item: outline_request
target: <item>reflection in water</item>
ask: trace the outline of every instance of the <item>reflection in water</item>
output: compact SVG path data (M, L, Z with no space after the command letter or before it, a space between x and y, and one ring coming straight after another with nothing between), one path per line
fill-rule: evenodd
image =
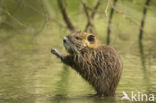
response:
M143 71L147 72L146 71L146 68L145 63L146 65L145 60L144 49L143 45L142 40L139 40L139 48L141 60L142 67Z
M142 68L143 74L144 78L143 76L144 80L143 83L146 87L146 92L151 93L149 92L153 92L149 90L150 88L150 83L149 74L147 73L149 73L146 67L146 60L144 52L144 46L141 39L140 41L139 39L139 45L140 57Z
M60 72L58 76L60 77L60 80L56 82L56 87L58 88L55 88L55 93L59 95L62 94L68 94L67 87L69 86L68 81L70 79L69 76L69 72L70 74L69 69L66 65L63 65L62 71Z
M0 103L115 103L121 99L117 97L104 97L106 98L102 97L103 98L96 97L92 98L94 97L82 96L60 96L48 97L42 96L44 97L40 96L36 97L37 96L31 96L33 97L17 98L1 99L0 98ZM120 103L125 103L125 101L120 101Z

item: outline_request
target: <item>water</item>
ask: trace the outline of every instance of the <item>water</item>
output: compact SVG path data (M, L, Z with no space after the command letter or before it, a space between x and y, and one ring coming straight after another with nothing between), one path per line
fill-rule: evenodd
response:
M51 29L52 26L47 26L41 33L37 35L33 35L26 32L22 35L23 32L0 30L1 34L0 45L0 103L58 103L79 103L83 102L88 103L96 103L119 102L126 102L121 100L123 90L130 96L131 91L143 93L152 94L156 95L156 56L155 52L156 50L154 45L155 39L154 41L155 35L150 35L144 42L139 44L137 40L129 39L122 40L118 39L113 41L111 45L118 50L124 63L124 67L122 77L119 84L116 92L117 96L116 97L102 98L92 97L88 96L95 93L91 86L84 80L74 71L69 67L62 64L60 60L50 53L51 47L54 47L61 51L65 53L65 50L62 44L62 39L64 35L68 34L68 32L61 31L58 29ZM103 35L97 35L100 37ZM120 36L119 34L115 36ZM127 36L123 38L128 38Z
M51 47L57 47L60 51L65 52L61 43L61 39L59 35L54 38L50 38L50 34L48 32L45 38L43 35L38 36L37 39L33 40L27 35L20 35L22 36L17 35L6 42L1 40L0 59L0 102L5 103L53 103L57 102L70 103L77 103L84 102L88 103L118 102L124 102L120 100L122 95L122 91L126 91L129 95L133 91L137 93L138 92L150 94L152 93L156 95L156 61L154 51L150 51L151 53L147 50L138 44L130 53L126 53L123 49L119 50L124 63L124 68L121 80L116 91L117 95L115 98L105 98L89 97L89 94L94 94L95 92L89 84L84 80L74 71L71 68L64 65L53 55L51 55L50 50ZM60 45L53 42L50 42L59 37L58 41ZM137 48L137 46L140 47L142 48Z

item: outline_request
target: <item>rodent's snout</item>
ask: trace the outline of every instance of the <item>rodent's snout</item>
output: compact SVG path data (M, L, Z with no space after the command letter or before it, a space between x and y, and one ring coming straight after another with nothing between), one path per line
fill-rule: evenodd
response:
M66 37L64 37L63 41L64 43L67 42L68 38Z

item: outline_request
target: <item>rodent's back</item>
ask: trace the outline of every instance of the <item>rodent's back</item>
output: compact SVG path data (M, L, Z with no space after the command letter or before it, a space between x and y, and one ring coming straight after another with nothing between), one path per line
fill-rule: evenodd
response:
M96 69L107 69L107 70L111 69L115 69L115 66L118 70L118 68L122 68L122 62L120 58L120 57L116 51L116 50L109 46L100 45L96 48L86 48L79 53L74 55L73 58L74 56L74 61L76 65L80 65L80 68L78 69L81 69L81 66L85 65L90 66L94 66L98 68Z

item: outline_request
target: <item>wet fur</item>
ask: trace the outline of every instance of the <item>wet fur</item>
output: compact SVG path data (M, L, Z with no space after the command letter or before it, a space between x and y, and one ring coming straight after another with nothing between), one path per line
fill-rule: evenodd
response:
M86 80L90 83L97 92L97 95L100 96L113 96L115 95L115 91L119 82L122 71L122 63L120 58L117 52L112 48L108 46L100 45L96 46L96 48L91 48L87 46L80 50L76 53L72 54L64 55L54 50L53 51L52 53L57 54L58 57L61 58L62 62L70 66L75 70Z

